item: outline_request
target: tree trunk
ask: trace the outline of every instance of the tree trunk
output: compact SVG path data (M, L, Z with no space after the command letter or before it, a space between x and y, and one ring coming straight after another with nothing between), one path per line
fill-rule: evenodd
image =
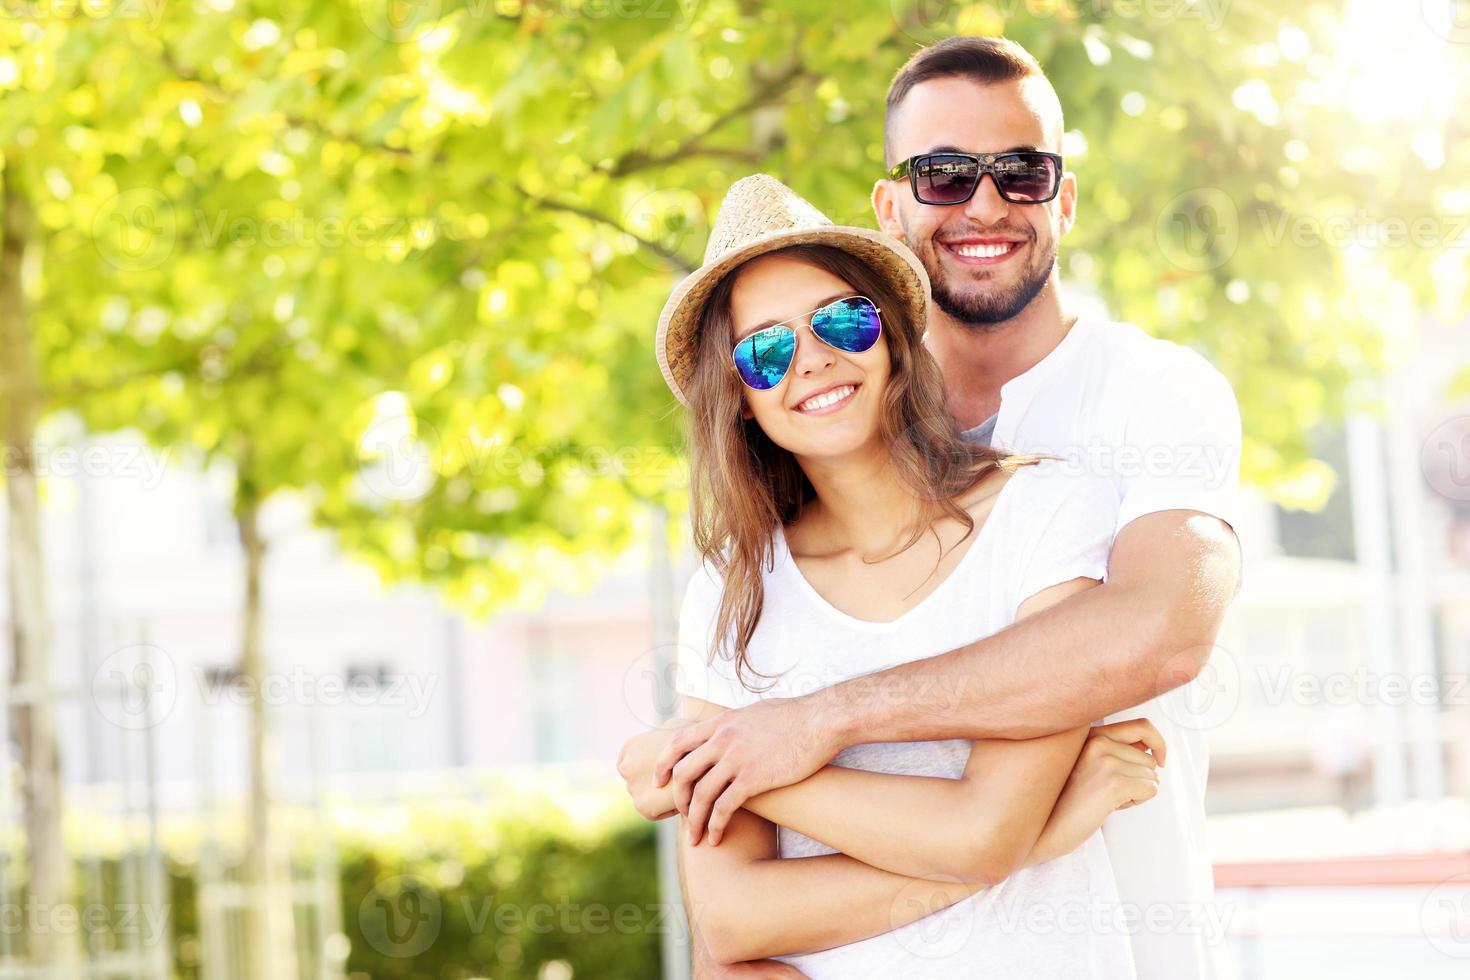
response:
M291 980L296 974L293 909L289 855L273 830L271 819L273 741L270 734L268 706L262 692L266 669L261 632L262 610L261 584L265 549L258 522L261 501L250 478L248 460L239 467L237 499L238 524L245 562L245 586L239 675L244 688L250 693L249 738L250 771L248 829L243 868L247 899L244 921L245 977L249 980Z
M59 748L49 674L49 639L35 450L36 429L42 402L32 334L21 282L22 259L31 227L30 206L7 173L3 190L4 241L0 249L0 391L3 395L4 434L0 454L4 462L7 510L8 593L13 663L13 688L5 709L14 708L14 733L22 768L22 801L28 871L26 902L44 914L37 921L55 921L50 912L73 904L72 873L62 834L63 814ZM49 967L51 976L70 977L76 974L78 950L74 931L27 930L30 960Z

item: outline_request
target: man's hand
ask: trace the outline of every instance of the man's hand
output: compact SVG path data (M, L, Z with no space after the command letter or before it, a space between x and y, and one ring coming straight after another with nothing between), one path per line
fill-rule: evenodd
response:
M676 812L672 788L665 786L655 786L653 780L655 763L660 754L676 734L690 722L684 719L675 719L660 727L632 737L621 748L617 765L619 773L625 780L627 790L638 812L648 820L658 820L671 816Z
M686 726L667 744L654 765L653 786L671 786L675 808L687 818L691 844L697 846L707 827L710 845L717 845L730 818L751 796L802 781L826 764L841 749L813 703L803 698L772 698Z

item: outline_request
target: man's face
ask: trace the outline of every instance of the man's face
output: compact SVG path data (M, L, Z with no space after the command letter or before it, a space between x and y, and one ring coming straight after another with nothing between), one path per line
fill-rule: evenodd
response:
M935 305L961 323L981 329L1004 323L1019 315L1042 289L1053 272L1058 241L1071 227L1075 203L1075 179L1067 173L1056 198L1044 204L1011 204L1001 197L990 174L983 176L971 199L964 204L940 206L920 204L914 197L908 179L877 182L873 204L882 229L907 243L924 263L930 277ZM980 154L1032 148L1060 153L1060 111L1046 81L1038 78L984 85L965 78L943 78L916 85L896 109L889 128L893 164L922 153L950 151Z

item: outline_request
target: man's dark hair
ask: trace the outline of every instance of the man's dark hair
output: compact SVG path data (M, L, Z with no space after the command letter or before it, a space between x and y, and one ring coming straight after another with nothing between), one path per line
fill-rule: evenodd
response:
M1006 38L961 36L950 38L916 52L896 74L890 85L886 101L884 136L885 160L892 165L890 131L898 107L916 85L932 80L953 77L966 78L981 84L1003 83L1033 76L1045 78L1045 73L1035 58L1020 45Z

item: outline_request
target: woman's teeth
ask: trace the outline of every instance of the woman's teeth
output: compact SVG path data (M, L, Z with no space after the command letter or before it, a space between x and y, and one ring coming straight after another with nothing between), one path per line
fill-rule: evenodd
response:
M834 389L809 399L797 406L799 411L814 411L837 403L849 397L857 389L852 384Z
M998 257L1007 253L1013 249L1017 243L1010 242L1006 243L958 245L952 247L961 256L977 258L987 258Z

